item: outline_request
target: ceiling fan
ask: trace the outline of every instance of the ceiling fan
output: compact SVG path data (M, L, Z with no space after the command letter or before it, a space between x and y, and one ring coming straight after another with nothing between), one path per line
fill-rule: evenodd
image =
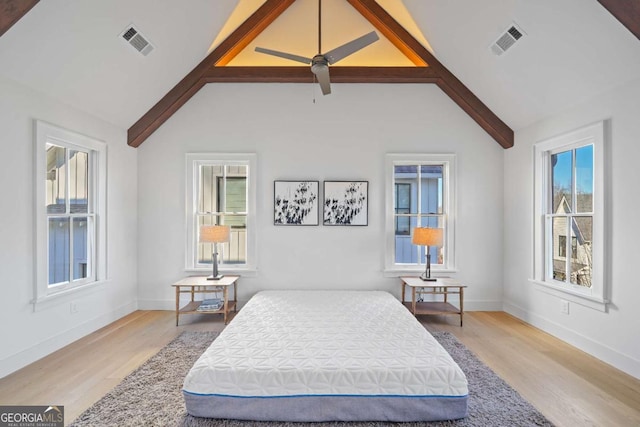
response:
M329 66L360 50L374 42L379 40L377 33L373 31L323 54L321 46L321 18L322 0L318 0L318 53L313 58L309 58L293 54L258 47L254 48L256 52L262 53L287 59L307 64L311 64L311 71L316 76L321 88L323 95L331 94Z

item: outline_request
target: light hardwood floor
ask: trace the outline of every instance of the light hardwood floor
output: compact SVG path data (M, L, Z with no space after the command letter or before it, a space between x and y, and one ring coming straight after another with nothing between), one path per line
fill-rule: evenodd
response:
M499 375L558 426L640 426L640 381L619 371L531 326L503 312L467 312L464 327L459 328L457 317L421 316L420 320L429 331L450 331ZM181 317L181 326L175 327L175 313L167 311L137 311L42 359L0 380L0 404L64 405L66 422L70 422L116 385L129 373L158 351L183 330L204 330L221 331L224 327L221 316L194 315Z

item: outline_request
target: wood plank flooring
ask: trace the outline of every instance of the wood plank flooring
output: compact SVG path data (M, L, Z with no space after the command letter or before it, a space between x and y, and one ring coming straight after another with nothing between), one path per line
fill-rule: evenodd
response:
M499 375L558 426L640 426L640 381L503 312L467 312L465 316L464 328L459 327L457 317L445 316L420 316L419 319L429 331L450 331ZM0 380L0 404L65 405L65 422L69 423L122 380L128 374L157 352L182 331L189 330L221 331L224 327L221 316L197 315L183 316L179 327L175 327L175 313L168 311L137 311L38 361Z

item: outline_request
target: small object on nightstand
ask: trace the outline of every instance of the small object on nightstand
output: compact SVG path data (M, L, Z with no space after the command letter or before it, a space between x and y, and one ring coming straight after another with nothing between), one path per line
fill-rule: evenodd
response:
M424 281L436 281L436 279L431 277L430 273L431 271L431 262L430 246L440 247L443 243L443 229L441 228L415 227L413 231L412 243L416 245L426 246L426 265L425 272L419 277Z

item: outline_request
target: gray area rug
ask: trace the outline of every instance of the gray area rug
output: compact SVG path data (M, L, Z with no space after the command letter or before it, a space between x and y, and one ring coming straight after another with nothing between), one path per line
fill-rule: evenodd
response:
M184 332L127 377L115 388L77 418L71 425L76 427L85 426L95 427L108 426L172 426L195 427L309 427L332 426L357 427L377 427L391 424L379 422L300 423L261 422L205 419L188 416L186 412L181 390L184 378L191 367L218 334L211 332ZM434 336L452 356L466 374L469 386L469 416L461 420L426 423L400 423L402 427L427 426L447 427L476 426L553 426L546 418L489 368L451 334L447 332L435 332Z

